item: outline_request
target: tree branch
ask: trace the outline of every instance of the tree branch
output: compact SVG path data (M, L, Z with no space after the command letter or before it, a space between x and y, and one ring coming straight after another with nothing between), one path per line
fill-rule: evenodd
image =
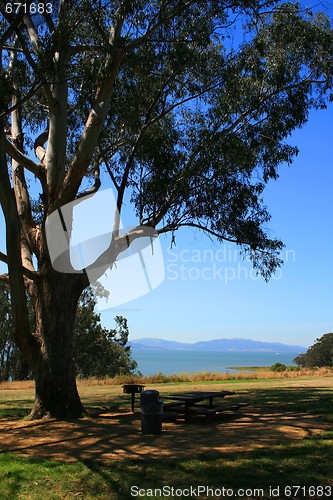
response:
M97 159L95 163L94 176L94 185L89 189L77 195L76 198L77 199L93 194L97 192L101 186L100 173L100 169Z
M49 134L49 130L47 127L36 139L34 143L34 149L36 157L41 161L44 166L44 160L46 152L44 148L44 146L48 139Z
M145 33L141 36L125 45L125 51L129 52L136 48L149 39L149 37L155 33L158 29L167 24L174 19L176 14L181 15L182 11L187 9L191 4L195 3L196 0L190 0L182 5L180 4L176 7L170 10L167 14L163 13L161 8L159 15L155 16L156 23L151 22L148 27Z
M32 49L34 53L37 57L41 56L43 51L42 50L40 43L38 34L36 29L32 21L30 14L26 13L23 17L23 23L25 24L26 28L31 44Z
M322 84L327 83L328 79L324 80L311 80L311 74L302 79L302 81L295 84L287 85L281 88L275 89L268 93L268 89L262 93L261 97L256 105L251 107L246 110L228 127L216 133L220 134L225 135L233 131L239 125L245 122L245 118L246 119L253 113L260 110L260 107L268 100L276 96L285 92L299 88L303 84L310 84L308 85L317 84ZM212 140L216 139L216 135Z
M212 230L207 227L197 223L193 222L187 222L185 223L175 223L169 224L163 228L159 230L157 230L158 234L162 234L167 232L176 230L180 228L181 227L193 227L201 230L212 235L220 240L224 240L229 242L241 244L246 244L246 242L240 241L236 239L236 240L229 238Z
M52 200L54 193L58 193L59 187L62 182L65 175L66 161L67 127L68 103L68 81L67 66L69 57L67 44L65 42L54 54L52 63L53 67L53 82L51 86L51 92L56 105L49 107L47 147L44 159L44 163L47 174L47 180L49 188L49 195Z
M9 284L10 284L14 329L15 339L19 347L25 354L28 360L32 361L35 345L30 330L24 280L22 270L22 266L20 242L20 223L17 211L15 197L9 180L5 153L3 149L3 144L7 141L1 137L0 144L0 200L4 215L6 227L6 244L8 256ZM0 123L0 131L2 137L3 135L3 123Z
M87 274L88 272L90 282L96 281L101 276L102 276L107 269L111 268L116 260L117 256L127 249L133 241L139 238L146 237L155 238L157 234L156 230L149 226L136 226L134 229L127 233L122 235L117 235L113 234L113 238L109 247L92 265L86 268Z
M31 229L35 227L35 223L32 216L31 204L26 181L24 169L15 159L12 159L12 179L15 196L17 210L20 221L21 237L21 251L22 265L28 269L34 271L32 256L33 251L30 239L30 235ZM21 114L19 108L11 113L11 128L12 142L18 151L23 152L24 150ZM8 72L11 77L12 83L12 102L14 106L19 96L19 91L15 77L18 62L17 53L12 52L8 68Z
M108 41L109 46L113 48L112 54L108 55L104 68L104 72L108 75L97 89L95 100L87 119L86 124L77 148L75 156L69 167L68 171L65 177L59 197L50 209L54 210L57 206L62 205L74 199L76 195L84 174L88 168L99 138L109 107L111 100L111 96L120 65L125 54L124 50L117 47L125 17L125 2L123 2L118 9L115 18L115 22L111 27Z
M56 28L53 21L52 16L51 17L50 13L46 12L46 8L43 13L43 16L50 32L52 34L55 32Z
M45 175L45 170L42 164L38 164L36 163L21 152L9 141L3 136L1 140L1 144L7 154L23 167L33 173L41 182L44 187L46 180Z
M11 113L17 109L22 107L24 103L28 101L31 97L35 95L39 88L44 85L43 82L38 82L36 79L32 87L26 95L19 100L17 100L16 104L0 114L0 118L6 115Z
M9 277L9 275L7 274L1 274L0 277L0 283L8 287L10 286Z
M3 45L5 44L7 39L15 32L22 20L24 14L24 10L22 7L19 13L11 22L8 20L8 16L5 17L7 17L7 21L10 22L10 25L5 31L2 35L0 39L0 50L1 52L3 48L8 48ZM4 14L3 9L1 9L2 13L3 14Z
M100 87L98 88L94 104L90 112L74 158L69 167L57 204L63 204L69 202L75 197L83 176L90 163L93 152L95 148L106 117L111 99L114 83L122 60L126 53L132 50L142 43L160 27L170 21L175 14L175 9L171 9L168 15L158 16L159 20L153 27L151 23L145 34L119 50L118 45L126 15L127 2L123 1L120 5L115 15L115 21L111 27L108 42L109 46L113 48L112 53L108 58L105 69L110 69L109 77L105 79ZM173 106L158 119L160 119L177 106L187 101L186 100ZM128 174L129 168L127 168L124 178L124 184ZM190 0L184 8L186 8L195 0ZM152 120L149 125L155 122L157 120ZM177 13L179 9L177 6ZM120 199L122 195L120 192Z
M101 159L105 166L116 190L119 191L119 189L120 189L115 177L111 169L105 156L105 154L100 145L99 148L101 152Z
M2 252L0 252L0 261L1 261L7 264L8 263L8 259L7 255Z
M104 42L106 47L108 46L109 42L109 37L107 32L103 30L97 18L95 17L93 9L90 9L90 16L94 26L101 36Z
M135 142L132 148L131 153L127 162L122 179L121 183L118 190L117 205L118 211L120 215L124 196L129 174L132 166L134 162L136 153L142 141L144 133L148 125L144 125L141 129Z
M31 269L29 269L25 267L22 265L21 267L23 275L32 280L34 280L40 277L40 273L37 272ZM1 261L8 265L8 256L2 252L0 252L0 261ZM4 276L8 276L6 273L5 275L1 275Z
M107 52L108 50L109 49L105 46L89 45L79 45L75 46L70 46L69 51L70 56L75 55L79 53L86 52Z
M13 52L11 51L16 52L22 53L24 52L22 48L20 48L4 45L3 47L3 51L4 50L8 51Z
M50 108L56 105L56 102L52 94L50 86L47 79L34 60L26 44L25 38L20 30L17 30L16 32L20 42L21 46L26 57L28 62L35 73L38 77L45 92L48 102ZM37 31L32 22L30 15L25 14L24 21L31 44L33 53L39 58L43 58L44 54L40 45Z

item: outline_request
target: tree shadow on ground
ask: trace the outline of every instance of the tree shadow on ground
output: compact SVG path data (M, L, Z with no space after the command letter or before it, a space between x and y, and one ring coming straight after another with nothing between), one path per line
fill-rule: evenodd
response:
M262 488L267 495L269 487L279 487L282 492L285 486L298 485L306 486L327 484L333 479L331 459L332 453L333 433L326 433L311 439L306 439L301 446L298 441L289 442L285 441L273 447L269 446L243 452L213 453L198 453L194 456L160 460L162 458L148 459L133 459L110 461L91 459L82 459L79 463L81 474L77 474L77 463L69 463L65 471L67 475L78 475L80 479L75 479L75 487L78 492L84 491L84 498L116 500L128 500L131 496L131 488L150 489L161 488L165 485L176 489L183 489L200 485L229 488L235 491L240 488ZM34 457L27 457L23 459L38 470L41 466L47 476L49 469L63 471L62 461L44 462ZM28 480L21 468L16 468L11 477L11 487L12 499L20 492L20 486ZM293 495L293 499L306 499L311 497L304 494L298 497ZM258 496L241 497L256 500ZM156 494L156 499L169 497ZM185 495L177 495L177 498L189 498ZM287 498L281 493L278 498ZM139 498L152 498L144 495ZM200 498L208 498L201 494ZM72 473L70 467L75 467ZM311 495L312 499L318 497ZM236 494L233 498L239 498Z
M243 401L247 400L251 405L236 413L228 413L211 417L195 417L188 425L180 418L173 419L169 416L163 424L163 433L159 435L141 435L140 412L130 413L127 398L119 409L91 406L91 416L80 420L72 421L47 420L30 422L2 420L2 449L29 456L31 460L38 458L80 463L96 474L109 493L108 499L128 500L131 486L137 484L147 488L164 484L174 484L176 476L179 487L193 484L224 484L231 488L239 486L240 479L247 482L246 487L257 487L271 477L272 485L290 484L302 478L302 485L307 480L309 484L318 484L331 474L331 463L333 434L322 434L333 429L328 419L333 415L332 390L305 388L278 388L274 389L257 389L236 394Z
M246 394L250 405L236 413L230 412L212 417L203 416L194 417L188 425L180 418L172 420L168 415L163 425L163 434L155 436L141 435L140 411L132 413L124 406L116 411L103 408L91 408L91 416L83 419L72 421L43 420L30 422L2 420L2 446L11 451L47 458L69 460L111 460L129 458L176 458L196 455L200 453L227 453L233 451L244 451L267 446L285 439L295 440L309 438L322 430L330 430L330 425L326 418L332 410L331 393L315 389L279 389L259 390Z
M333 390L330 388L297 388L289 387L287 388L277 388L269 390L265 389L257 389L253 395L249 394L252 406L259 408L269 408L274 411L287 412L291 411L298 412L305 412L333 418Z

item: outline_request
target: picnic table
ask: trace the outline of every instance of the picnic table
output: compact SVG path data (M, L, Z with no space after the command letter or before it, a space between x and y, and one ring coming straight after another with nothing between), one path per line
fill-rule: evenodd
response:
M232 402L222 405L220 403L215 404L214 400L218 398L224 398L225 396L234 395L236 392L226 391L194 391L192 392L176 393L163 396L163 399L172 400L172 402L164 404L164 411L171 411L184 413L185 421L188 422L192 414L199 414L206 415L229 410L236 410L247 405L247 403L232 403ZM207 400L207 404L200 404Z

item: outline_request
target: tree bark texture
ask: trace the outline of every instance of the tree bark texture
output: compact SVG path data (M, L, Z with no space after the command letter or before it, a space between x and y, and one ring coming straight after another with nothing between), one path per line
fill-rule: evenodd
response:
M37 293L33 299L36 319L36 336L38 340L39 347L33 359L31 367L35 381L35 401L29 419L34 419L46 417L63 418L77 418L83 415L84 410L77 391L72 346L72 335L76 309L79 298L83 288L82 276L76 276L58 273L51 268L44 279L37 284Z

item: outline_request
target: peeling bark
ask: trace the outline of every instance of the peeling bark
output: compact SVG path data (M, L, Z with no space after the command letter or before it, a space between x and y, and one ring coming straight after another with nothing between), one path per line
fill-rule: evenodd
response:
M44 146L48 139L49 133L48 127L47 129L40 134L36 139L34 143L34 149L36 157L41 161L44 166L45 166L44 160L46 153Z
M54 100L54 105L49 108L49 126L48 142L44 162L47 172L47 181L50 192L50 196L54 197L57 193L65 175L66 159L67 129L67 113L68 93L67 74L66 67L68 63L68 48L62 48L61 52L56 52L53 59L53 81L51 89Z
M94 152L110 105L113 88L121 61L124 54L120 54L112 65L112 74L103 82L102 86L98 89L94 104L89 114L74 158L70 165L64 180L58 200L56 205L51 205L51 212L61 205L69 202L74 199L79 187L85 172L89 166Z
M12 158L16 160L19 164L25 168L30 171L41 181L42 185L45 185L46 178L45 177L45 171L44 166L35 162L25 155L14 146L11 142L6 139L4 134L1 139L2 147L7 154Z
M0 200L4 215L6 228L6 238L7 258L9 281L11 291L12 303L12 310L15 340L18 346L28 361L32 362L36 348L36 344L30 332L24 280L22 270L21 250L20 239L21 241L20 223L14 193L11 187L8 176L6 157L0 146ZM0 132L3 135L3 126Z
M22 265L30 271L34 271L34 267L32 261L32 251L29 239L29 234L35 225L32 216L30 200L25 176L24 169L15 159L12 159L12 178L18 215L20 220L21 238L21 249ZM17 148L17 150L23 153L24 149L23 144L23 136L20 113L18 109L15 109L12 113L12 121L11 132L13 145ZM18 100L18 91L14 83L13 92L12 105L15 106ZM12 69L15 70L16 54L12 55Z

